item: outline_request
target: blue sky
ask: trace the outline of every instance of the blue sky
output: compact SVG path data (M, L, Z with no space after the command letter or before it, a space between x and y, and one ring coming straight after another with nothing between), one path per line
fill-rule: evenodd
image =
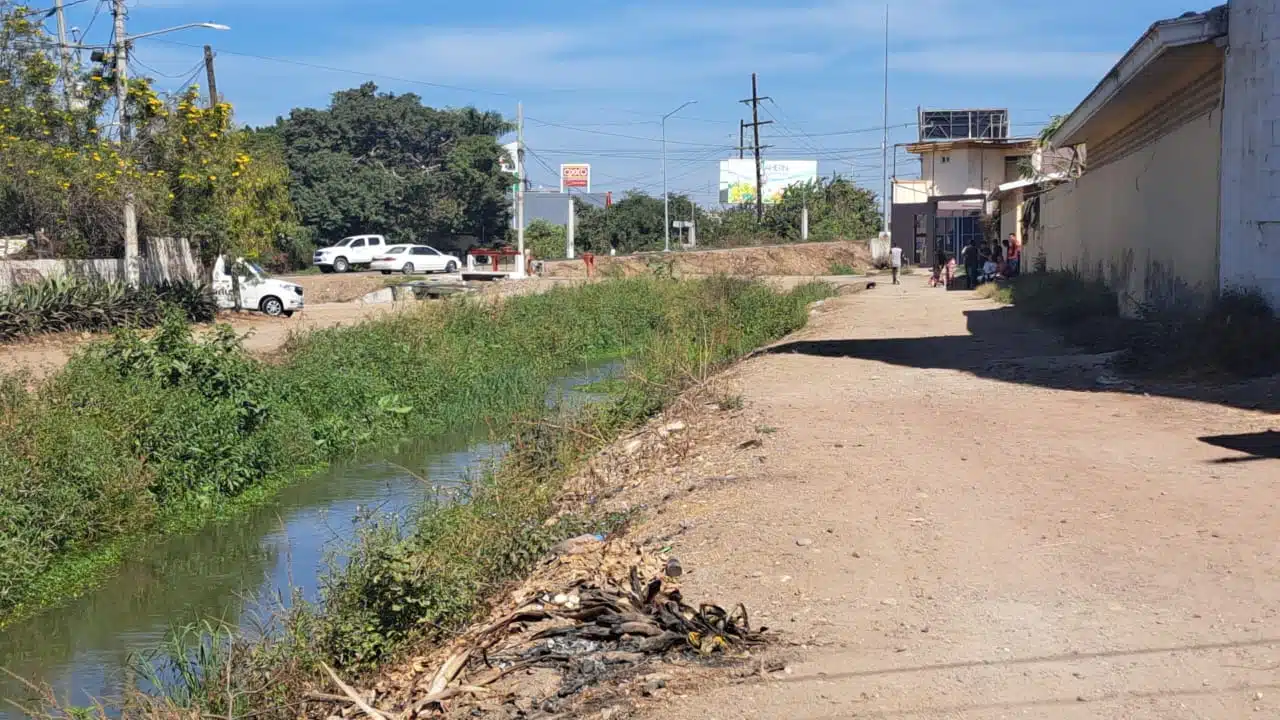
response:
M737 101L750 95L750 73L759 72L760 91L774 100L763 105L762 118L776 121L763 129L762 143L776 146L765 155L777 159L819 159L821 173L841 172L879 191L881 170L878 127L882 121L885 0L793 0L793 5L757 0L617 0L607 3L494 0L468 3L422 0L130 0L130 35L197 20L231 25L230 32L195 30L139 42L133 58L153 71L160 88L179 89L198 67L204 42L216 48L219 92L235 105L238 121L262 125L298 106L325 106L331 93L372 79L384 90L417 93L432 106L472 105L514 116L517 99L524 102L530 175L535 183L556 184L554 169L562 162L591 162L594 190L662 190L658 118L689 99L698 101L667 123L670 190L690 192L701 202L715 201L718 159L736 155L739 119L748 119L748 108ZM1076 0L1068 5L1012 0L890 0L890 143L914 139L915 108L1008 107L1016 134L1033 134L1053 113L1069 112L1153 21L1204 8L1176 0ZM100 43L111 28L106 10L89 26L99 0L69 0L71 21ZM906 159L899 162L899 175L910 173Z

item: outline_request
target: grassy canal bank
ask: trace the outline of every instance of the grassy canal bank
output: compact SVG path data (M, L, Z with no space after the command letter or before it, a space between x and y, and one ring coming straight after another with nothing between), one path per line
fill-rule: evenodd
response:
M657 409L674 379L733 357L804 324L806 304L826 291L810 286L783 296L755 284L720 279L696 282L644 279L607 282L512 299L496 305L462 301L439 304L357 326L319 331L290 342L278 364L251 359L227 331L199 341L176 316L148 340L127 331L78 355L65 369L29 392L18 378L0 382L0 622L11 621L86 588L111 568L132 543L152 533L187 529L268 497L277 488L337 459L399 439L433 434L462 423L539 412L550 379L578 362L607 357L628 357L646 380L618 394L612 424ZM478 578L508 570L467 568L456 582L474 588ZM433 513L443 523L451 512L480 512L485 494L472 499L474 509ZM352 661L383 653L378 642Z

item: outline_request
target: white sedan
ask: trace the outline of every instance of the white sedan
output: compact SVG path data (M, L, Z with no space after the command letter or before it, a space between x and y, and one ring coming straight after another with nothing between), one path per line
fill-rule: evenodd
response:
M397 272L407 275L418 273L430 273L439 272L452 273L457 271L461 265L460 259L455 256L443 254L433 248L423 245L393 245L388 247L374 258L370 267L387 275Z

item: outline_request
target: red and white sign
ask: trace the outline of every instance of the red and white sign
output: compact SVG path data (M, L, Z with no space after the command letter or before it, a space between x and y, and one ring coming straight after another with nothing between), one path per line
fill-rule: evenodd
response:
M580 189L586 192L590 192L590 164L562 164L560 168L561 186L561 192L567 192L571 189Z

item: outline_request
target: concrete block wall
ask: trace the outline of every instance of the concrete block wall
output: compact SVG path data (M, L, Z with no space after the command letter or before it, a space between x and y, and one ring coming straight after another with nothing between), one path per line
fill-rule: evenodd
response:
M1262 292L1276 309L1280 310L1280 0L1229 0L1229 41L1224 87L1221 181L1219 282L1223 289L1254 289Z

